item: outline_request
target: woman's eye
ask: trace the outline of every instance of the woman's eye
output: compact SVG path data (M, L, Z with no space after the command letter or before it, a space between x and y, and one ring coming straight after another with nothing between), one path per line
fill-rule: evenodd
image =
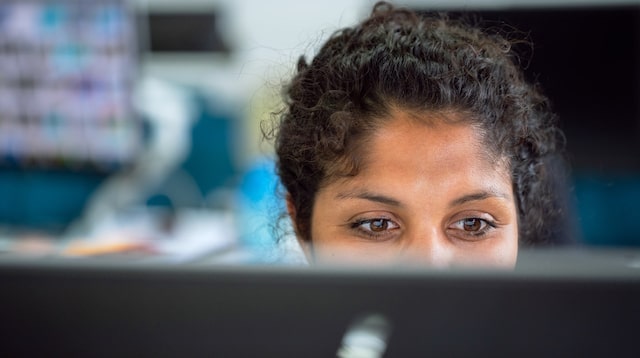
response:
M495 228L495 224L492 223L484 219L476 218L465 218L454 223L452 228L459 230L462 230L465 234L474 235L482 235L492 228Z
M399 225L391 220L383 218L377 218L375 219L371 219L359 220L352 224L352 228L357 229L371 235L384 234L385 232L399 228Z

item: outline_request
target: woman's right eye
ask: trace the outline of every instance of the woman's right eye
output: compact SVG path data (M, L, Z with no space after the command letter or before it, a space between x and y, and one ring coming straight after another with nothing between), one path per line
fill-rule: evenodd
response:
M383 218L376 218L372 219L368 219L358 220L352 223L351 227L366 235L374 237L378 237L383 236L390 233L391 231L399 229L399 225L393 221L389 219Z

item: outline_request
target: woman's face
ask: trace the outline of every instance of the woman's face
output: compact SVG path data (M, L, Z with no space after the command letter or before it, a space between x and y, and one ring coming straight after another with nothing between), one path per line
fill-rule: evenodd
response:
M356 177L338 179L323 187L317 193L311 220L311 240L302 242L303 248L309 260L316 263L419 264L441 267L456 265L514 267L517 258L518 240L517 212L509 172L502 161L492 160L483 147L478 129L469 124L449 123L433 118L428 121L416 119L407 113L398 111L373 136L365 145L366 155L363 167Z

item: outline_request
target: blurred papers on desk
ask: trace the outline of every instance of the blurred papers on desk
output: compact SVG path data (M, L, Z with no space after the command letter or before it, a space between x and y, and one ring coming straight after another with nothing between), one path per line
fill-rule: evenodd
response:
M146 261L171 264L193 262L239 264L250 262L251 256L238 244L233 215L229 213L206 210L184 209L174 212L139 208L120 213L102 222L83 236L63 239L52 237L40 236L4 238L0 246L5 254L16 256L64 257L68 258L97 257L112 259L124 259L128 261Z
M159 210L155 211L143 208L118 215L96 227L88 238L71 239L60 254L67 256L86 256L107 255L149 259L171 263L190 262L200 260L210 260L214 262L233 260L244 261L242 250L238 248L232 215L228 213L205 210L183 209L173 212Z

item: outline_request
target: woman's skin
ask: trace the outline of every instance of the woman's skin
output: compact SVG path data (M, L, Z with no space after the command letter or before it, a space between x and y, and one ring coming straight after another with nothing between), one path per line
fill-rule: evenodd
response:
M516 206L509 172L503 160L497 160L487 153L481 141L481 131L467 122L459 121L443 121L442 116L426 113L417 114L396 110L365 144L366 157L360 172L354 177L336 179L321 187L316 196L311 221L311 240L300 241L309 261L315 263L420 264L438 267L467 266L514 267L517 258L518 244L518 227ZM462 114L448 114L450 118Z

